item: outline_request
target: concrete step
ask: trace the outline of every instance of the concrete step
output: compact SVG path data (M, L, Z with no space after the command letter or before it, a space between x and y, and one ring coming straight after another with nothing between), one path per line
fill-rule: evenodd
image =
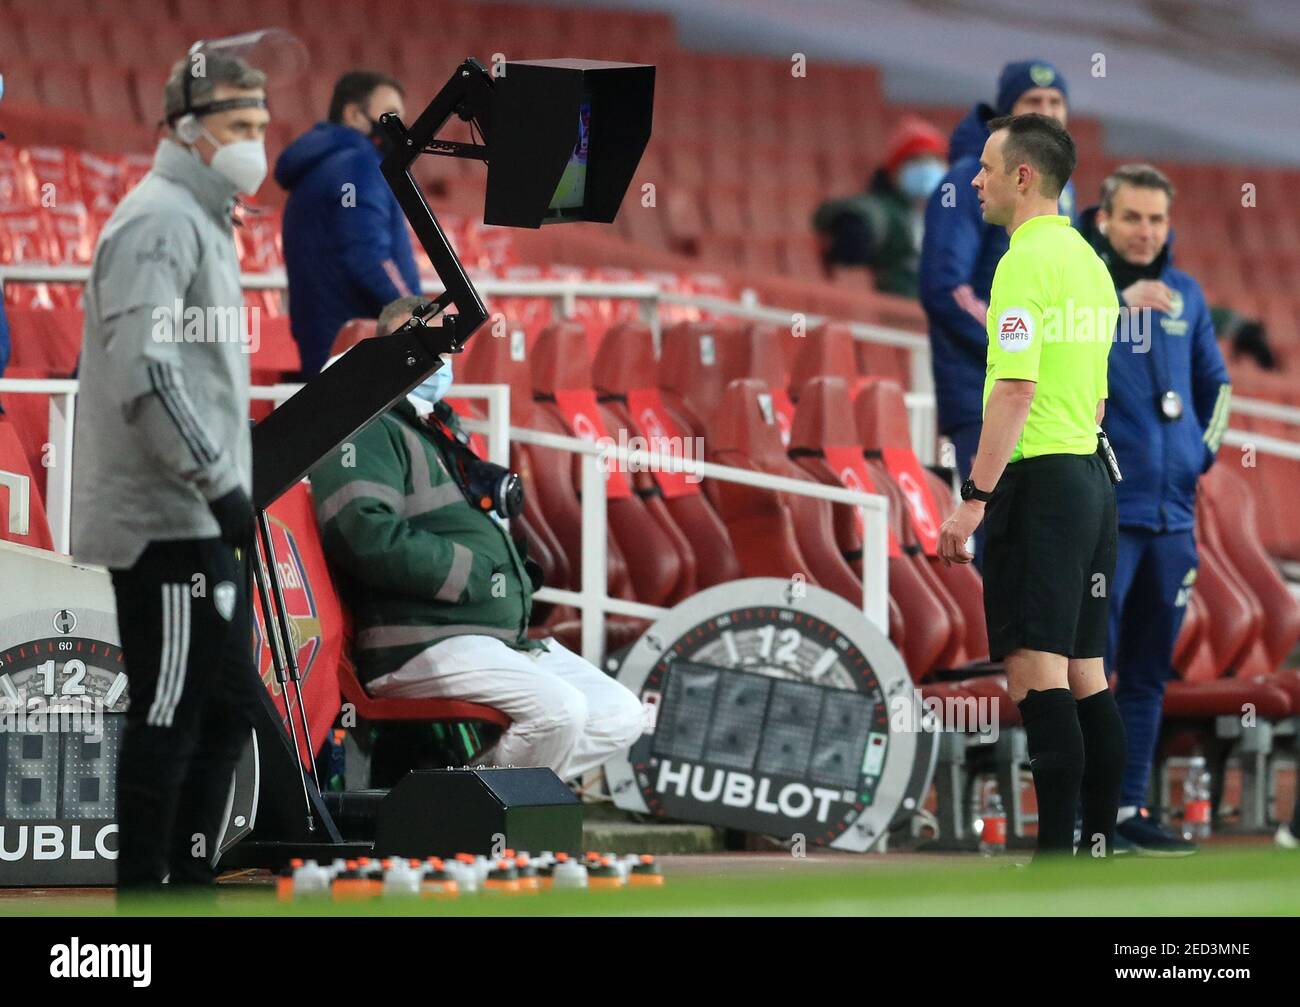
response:
M680 824L644 823L587 818L583 825L583 849L622 854L629 853L672 854L718 852L724 849L720 830L709 826Z

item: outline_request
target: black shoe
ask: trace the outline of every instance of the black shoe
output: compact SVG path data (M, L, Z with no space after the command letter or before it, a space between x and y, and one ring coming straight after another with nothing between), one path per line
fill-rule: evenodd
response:
M1198 851L1196 845L1161 825L1146 809L1140 809L1138 813L1116 826L1116 847L1122 840L1131 844L1136 854L1140 856L1169 858L1190 856Z

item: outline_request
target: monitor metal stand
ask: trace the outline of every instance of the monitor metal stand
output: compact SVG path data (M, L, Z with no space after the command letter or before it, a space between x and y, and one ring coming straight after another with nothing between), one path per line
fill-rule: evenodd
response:
M490 74L474 59L464 61L408 131L395 115L385 115L381 123L395 143L380 168L445 288L437 298L418 306L411 319L394 333L360 341L330 367L314 376L252 429L253 504L257 513L255 542L251 543L250 566L260 602L276 677L285 698L288 732L269 694L265 696L267 709L287 752L291 750L305 810L305 834L292 827L289 840L314 847L342 842L339 831L324 803L314 763L301 680L278 571L267 508L302 479L323 458L394 405L441 365L440 354L458 352L488 317L486 306L410 174L411 164L424 152L487 160L486 146L435 141L435 135L454 113L477 122L481 131L489 115ZM266 758L277 758L278 746L263 745ZM426 324L440 314L441 325ZM283 848L273 858L283 861ZM229 859L247 862L246 855Z

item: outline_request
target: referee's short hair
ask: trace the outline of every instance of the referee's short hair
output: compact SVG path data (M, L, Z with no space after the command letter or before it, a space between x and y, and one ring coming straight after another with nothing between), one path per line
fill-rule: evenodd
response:
M1100 208L1109 214L1113 211L1114 198L1120 187L1126 184L1138 188L1153 189L1163 191L1171 204L1176 189L1167 176L1157 168L1149 164L1127 164L1116 168L1102 183L1100 195Z
M1054 198L1059 196L1077 164L1077 153L1074 141L1063 125L1052 117L1035 113L992 118L987 125L991 134L1004 129L1009 133L1002 147L1005 169L1009 173L1019 163L1031 164L1043 179L1040 188L1042 195Z

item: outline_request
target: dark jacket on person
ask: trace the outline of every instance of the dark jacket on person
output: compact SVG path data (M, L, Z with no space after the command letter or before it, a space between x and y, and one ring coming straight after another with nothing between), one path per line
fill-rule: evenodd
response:
M1005 227L984 223L972 181L979 170L979 159L990 132L986 126L995 110L983 103L974 106L953 131L949 154L949 171L927 203L920 261L919 294L928 319L939 428L944 433L982 420L982 397L987 355L986 309L996 266L1010 244ZM1068 181L1058 202L1061 214L1076 219L1073 184Z
M826 259L833 264L870 267L873 273L876 290L914 299L918 296L918 270L920 251L920 229L910 200L894 186L887 173L882 168L874 174L868 191L853 196L826 200L814 211L813 228L831 239Z
M1197 478L1212 465L1228 424L1231 385L1206 302L1197 280L1172 265L1172 236L1150 267L1135 267L1121 259L1095 225L1096 207L1085 211L1079 227L1110 270L1120 296L1121 316L1109 358L1109 392L1103 424L1124 477L1116 489L1120 525L1160 532L1190 530L1194 523ZM1150 325L1144 323L1145 312L1126 312L1122 291L1139 279L1159 280L1175 292L1172 312L1150 311ZM1181 419L1164 419L1159 400L1166 391L1176 392L1183 405Z
M397 669L426 647L455 636L486 634L522 651L543 647L527 637L534 588L526 564L503 524L469 503L451 457L409 401L402 400L320 461L311 472L312 489L324 550L356 619L356 668L366 684ZM455 414L441 402L434 415L456 430Z
M283 242L288 284L292 334L299 348L304 378L312 376L323 367L340 327L352 318L376 318L387 302L419 292L419 277L403 214L379 167L380 153L368 137L348 127L327 122L319 123L285 149L276 162L275 181L289 193L283 221Z

